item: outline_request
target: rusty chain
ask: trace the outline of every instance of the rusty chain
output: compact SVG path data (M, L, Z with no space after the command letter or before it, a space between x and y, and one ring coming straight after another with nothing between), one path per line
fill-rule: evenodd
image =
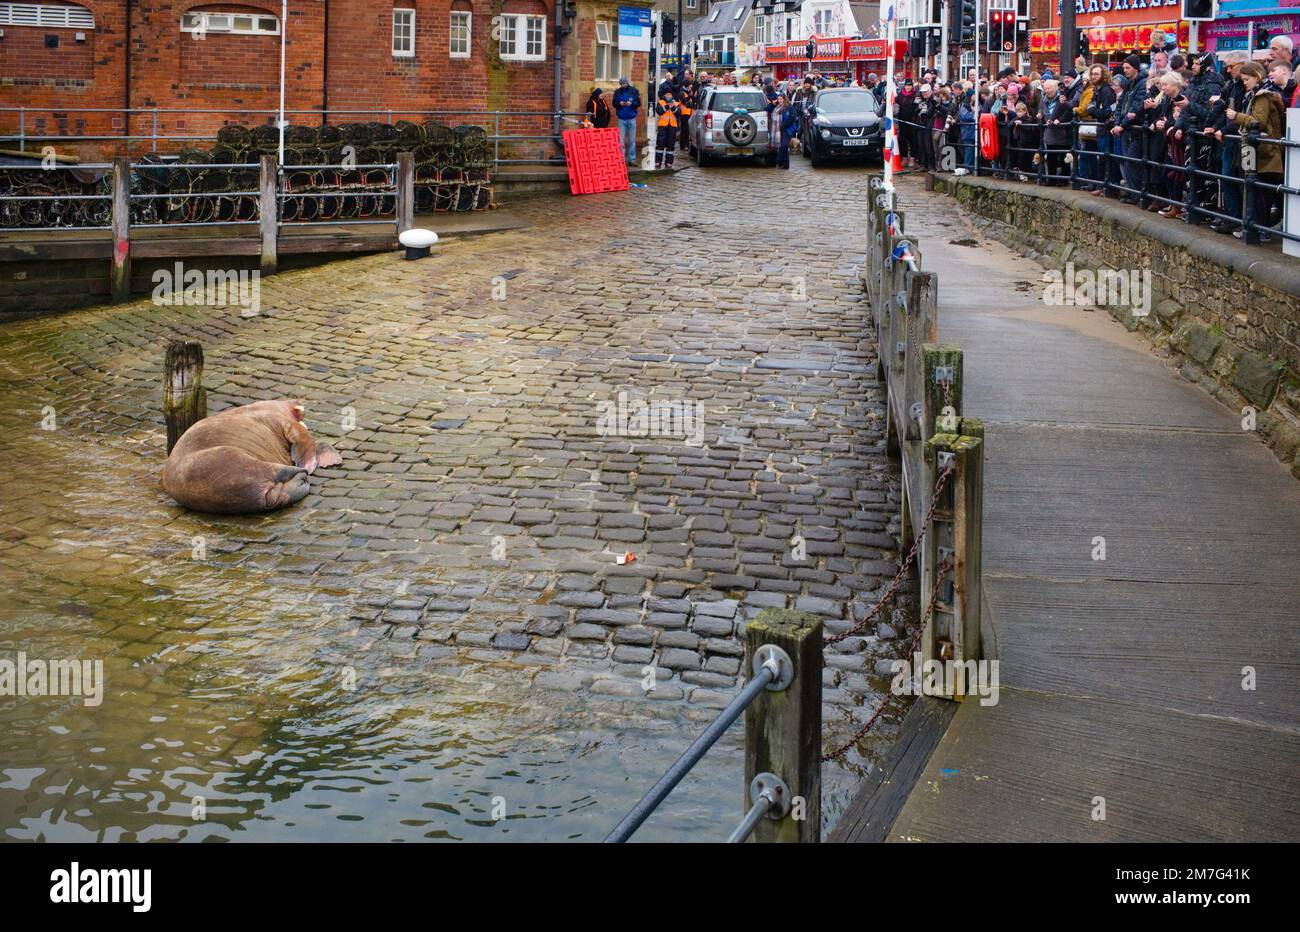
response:
M894 578L875 604L863 619L844 632L825 639L824 644L834 644L852 636L866 627L895 595L905 579L911 565L915 560L928 530L931 525L934 513L948 479L955 467L949 465L937 477L932 498L921 526L917 532L914 542Z
M934 586L931 592L926 614L921 620L904 656L909 659L914 655L923 634L933 617L939 589L952 567L951 559L946 558L938 567ZM890 705L903 694L890 693L881 702L878 708L849 741L841 745L832 751L822 754L820 761L824 762L839 758L862 739Z

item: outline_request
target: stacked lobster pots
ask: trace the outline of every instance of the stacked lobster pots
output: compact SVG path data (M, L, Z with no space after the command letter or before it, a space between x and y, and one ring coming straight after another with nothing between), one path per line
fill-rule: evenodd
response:
M415 158L415 209L417 213L480 210L494 205L491 184L492 146L483 128L475 126L450 127L431 120L420 123L406 121L286 126L280 220L285 223L342 221L392 217L396 208L395 162L398 152L412 151ZM275 126L228 125L217 132L216 144L208 150L186 148L173 160L151 152L135 163L131 181L131 221L132 225L252 222L259 218L259 158L279 153L279 134ZM13 170L0 172L0 194L19 198L0 201L0 227L104 227L111 221L111 176L103 168L83 170Z

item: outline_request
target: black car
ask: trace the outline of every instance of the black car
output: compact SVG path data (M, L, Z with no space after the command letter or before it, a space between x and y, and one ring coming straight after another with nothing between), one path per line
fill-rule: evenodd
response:
M884 127L881 106L872 92L865 88L829 88L818 91L805 110L800 145L815 167L832 158L857 157L882 158Z

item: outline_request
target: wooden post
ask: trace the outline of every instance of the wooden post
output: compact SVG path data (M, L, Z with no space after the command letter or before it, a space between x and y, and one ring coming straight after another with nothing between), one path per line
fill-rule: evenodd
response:
M937 343L937 277L934 273L918 272L910 277L908 292L908 312L911 325L909 333L903 367L903 392L906 414L906 429L902 436L906 440L922 439L921 427L924 408L920 409L917 415L913 414L914 405L922 401L924 364L922 349L923 345Z
M260 272L264 275L274 274L278 267L278 232L279 226L278 193L278 167L276 155L263 154L260 160L259 191L259 211L261 242Z
M414 153L408 151L397 153L396 198L397 231L399 235L414 226Z
M963 427L973 434L937 433L927 441L926 452L931 476L937 478L945 467L940 458L951 462L953 470L934 514L933 525L925 540L921 560L922 618L930 618L921 639L922 664L935 660L959 666L981 658L980 630L982 553L983 424L977 418L964 419ZM939 588L933 613L928 610L938 567L946 558L951 564L945 585ZM944 697L960 701L966 693L966 683L960 675L952 678L953 691L943 690Z
M922 415L920 439L925 442L935 433L954 433L957 429L962 409L962 351L958 346L925 344L922 348ZM951 381L945 386L945 379ZM951 406L951 411L944 410Z
M206 393L202 385L204 358L201 344L191 341L172 341L167 345L164 373L164 395L163 406L167 429L167 451L169 455L184 432L207 414Z
M110 298L113 303L129 300L131 267L130 250L130 189L131 169L129 157L115 157L112 161L112 200L111 227L113 246L110 268Z
M751 677L755 651L770 643L783 649L790 657L795 670L793 682L783 691L768 691L748 706L745 719L745 787L744 812L752 805L748 788L756 775L769 771L784 780L789 788L792 805L791 815L779 820L763 818L749 839L754 842L818 842L820 838L820 792L823 640L822 621L814 615L782 609L765 609L746 628L746 670Z
M899 352L898 344L906 342L912 312L908 299L912 278L915 274L908 263L902 260L897 260L896 289L890 305L891 309L890 331L892 338L888 357L890 365L889 380L897 392L901 393L904 357ZM914 262L919 270L921 262L921 253L915 244L910 244ZM903 301L898 300L898 294L903 294Z

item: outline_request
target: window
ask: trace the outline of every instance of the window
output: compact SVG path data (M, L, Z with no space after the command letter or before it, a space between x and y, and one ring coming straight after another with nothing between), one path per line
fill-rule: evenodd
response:
M208 34L225 33L238 34L279 35L279 19L271 15L199 12L190 12L183 15L181 21L181 31L195 34L197 38Z
M0 3L0 25L59 27L83 29L94 29L94 16L88 9L78 6L58 6L46 4L12 3Z
M518 14L503 14L500 19L501 26L500 30L499 51L501 58L509 60L542 60L545 56L545 32L546 20L545 16Z
M813 16L813 33L819 35L829 35L832 30L832 11L828 9L814 11Z
M472 12L452 10L450 14L450 57L457 58L466 58L470 57L471 22Z
M696 0L685 0L685 8L689 10L695 10L697 5Z
M769 40L767 34L767 18L761 14L756 14L754 20L754 40L755 44L764 45L768 44Z
M415 9L394 8L393 13L392 38L392 55L396 58L413 58L415 53L414 46Z
M596 24L596 36L595 79L599 81L616 81L621 76L629 75L631 68L631 52L621 51L617 48L617 32L612 22L598 20Z

